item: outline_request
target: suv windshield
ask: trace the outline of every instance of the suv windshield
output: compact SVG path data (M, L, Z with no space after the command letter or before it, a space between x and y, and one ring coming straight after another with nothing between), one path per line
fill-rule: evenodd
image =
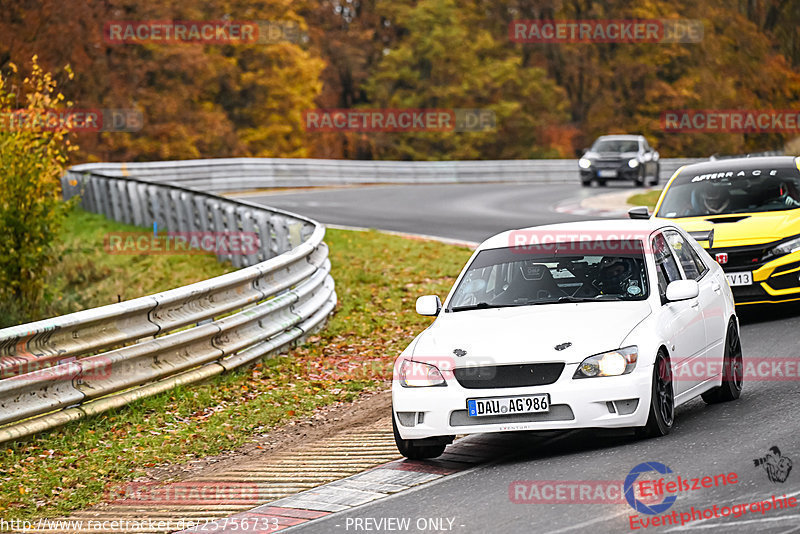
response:
M591 151L600 152L612 152L616 153L629 152L638 152L639 146L637 141L633 140L620 140L607 139L595 141Z
M795 171L778 169L769 171L730 171L699 175L684 183L674 184L668 189L658 212L658 217L673 218L788 210L800 207L800 178Z
M481 251L471 263L453 295L447 310L456 311L470 309L587 301L621 301L646 299L648 295L646 269L641 240L608 240L604 241L528 246L523 251L517 248L500 248Z

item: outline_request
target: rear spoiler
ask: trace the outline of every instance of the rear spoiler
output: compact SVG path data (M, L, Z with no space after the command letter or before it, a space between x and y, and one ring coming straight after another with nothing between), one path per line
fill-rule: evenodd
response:
M708 241L709 244L708 247L711 248L713 247L714 229L706 231L699 231L689 232L689 235L697 241L699 242L704 241Z

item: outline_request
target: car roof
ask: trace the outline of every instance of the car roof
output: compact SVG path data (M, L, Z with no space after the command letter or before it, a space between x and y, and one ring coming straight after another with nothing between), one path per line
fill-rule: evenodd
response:
M608 135L598 136L597 140L603 139L604 140L608 139L623 140L638 140L644 137L640 135L628 134L611 134L613 135Z
M793 170L800 173L798 166L800 159L793 156L762 156L764 157L741 158L728 158L697 163L686 165L680 169L669 185L689 182L693 177L706 174L772 169Z
M479 245L478 250L509 247L542 242L557 242L570 241L571 237L578 236L595 240L610 239L632 239L647 236L656 230L664 227L677 228L675 224L661 220L651 219L640 220L624 219L604 219L535 226L505 231L489 238Z

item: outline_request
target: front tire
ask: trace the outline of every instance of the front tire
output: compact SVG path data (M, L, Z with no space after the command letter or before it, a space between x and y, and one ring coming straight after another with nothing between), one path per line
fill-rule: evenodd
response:
M700 395L707 404L713 404L735 400L739 398L741 394L743 383L743 362L741 345L735 321L731 318L726 336L724 357L723 362L723 371L722 384Z
M638 187L643 187L645 183L646 174L644 169L644 165L642 164L641 163L639 172L637 177L634 181L635 185Z
M418 460L435 458L441 455L445 450L447 443L445 442L437 443L435 438L422 440L404 439L400 436L395 419L394 413L392 413L393 432L395 441L397 448L401 455L411 460Z
M660 163L656 164L655 171L651 181L649 183L650 186L654 186L658 185L660 178Z
M648 418L646 425L635 429L637 437L644 438L660 437L669 434L674 424L674 394L671 365L667 357L663 351L659 351L654 364L651 391L651 399Z

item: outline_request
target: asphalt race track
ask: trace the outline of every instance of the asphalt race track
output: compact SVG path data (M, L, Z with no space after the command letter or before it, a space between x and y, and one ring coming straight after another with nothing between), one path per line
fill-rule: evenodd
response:
M753 532L778 533L800 532L800 506L761 512L748 503L782 495L800 497L800 385L797 380L746 380L741 400L709 407L699 398L676 410L676 425L668 437L637 442L628 431L588 430L555 433L553 438L534 442L523 437L502 439L506 450L493 462L444 478L440 481L290 529L294 532L454 532L458 533L667 532ZM277 194L246 198L308 215L324 223L369 227L477 241L504 229L591 218L555 212L553 206L570 199L605 192L613 188L584 190L571 185L480 184L431 186L383 186ZM749 504L744 515L691 521L684 526L653 526L631 530L631 520L656 517L636 512L625 502L582 503L561 499L554 503L514 503L509 488L516 481L623 481L634 466L644 462L660 462L674 471L666 480L699 478L733 472L737 474L736 484L679 492L675 503L664 514L679 514L707 508ZM750 359L800 357L800 307L751 309L740 312L745 363ZM753 464L775 446L796 465L784 482L770 481L764 468ZM411 519L406 530L393 528L403 523L375 523L383 518ZM442 528L430 530L428 518L441 518Z
M565 199L612 191L623 191L622 187L583 189L579 186L563 184L541 185L517 184L451 184L447 185L381 185L365 187L315 190L304 192L290 192L262 196L248 195L245 199L303 214L326 224L345 225L430 235L470 241L480 241L496 233L510 228L585 219L589 218L554 212L552 208Z

